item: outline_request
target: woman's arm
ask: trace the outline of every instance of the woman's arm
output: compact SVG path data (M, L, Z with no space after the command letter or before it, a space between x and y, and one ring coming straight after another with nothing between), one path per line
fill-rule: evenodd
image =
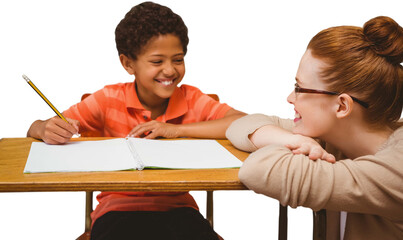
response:
M303 154L307 156L312 160L316 160L321 159L330 162L335 163L335 157L322 148L319 143L312 138L297 134L292 133L279 127L272 125L265 125L257 130L248 137L257 148L261 148L270 145L277 145L284 146L290 149L295 154Z
M333 164L323 161L313 161L303 154L294 154L287 148L275 145L271 145L262 148L251 154L245 161L239 172L239 179L249 188L257 192L279 200L284 205L288 205L292 207L303 206L317 210L324 209L372 214L388 217L395 220L403 216L403 199L402 177L403 167L400 163L403 150L397 145L386 154L386 150L381 154L363 156L353 160L349 159L340 160Z
M291 131L293 124L290 120L286 120L273 116L269 117L262 114L256 114L252 115L248 115L233 122L227 131L227 137L237 148L251 152L263 147L270 145L275 145L284 146L292 150L296 154L304 154L310 157L311 160L322 159L331 162L335 162L335 157L331 154L327 153L314 139L297 134L293 134Z

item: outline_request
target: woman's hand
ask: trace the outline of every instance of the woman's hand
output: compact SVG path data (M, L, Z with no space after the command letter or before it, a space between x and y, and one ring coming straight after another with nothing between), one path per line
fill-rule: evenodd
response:
M335 161L335 157L331 154L328 153L320 146L321 145L312 138L297 134L294 134L291 132L274 125L266 125L261 127L249 136L249 138L254 145L258 148L261 148L268 145L279 145L284 146L288 148L295 154L303 154L307 156L312 160L322 159L332 163L336 162Z
M158 137L171 138L175 138L180 137L180 125L165 123L153 120L152 121L144 123L142 123L133 128L128 135L128 137L143 137L147 139L153 139Z
M320 144L313 139L309 137L307 137L300 135L295 135L297 140L293 143L284 145L288 148L295 154L303 154L307 156L312 160L322 159L331 163L335 163L336 161L335 157L320 146Z

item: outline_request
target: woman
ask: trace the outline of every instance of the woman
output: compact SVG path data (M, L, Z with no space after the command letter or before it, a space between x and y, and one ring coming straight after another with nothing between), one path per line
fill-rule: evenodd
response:
M326 209L328 213L327 239L403 239L403 124L399 120L402 111L403 99L403 68L401 64L403 57L403 29L393 19L386 17L377 17L368 21L363 27L342 26L326 29L317 34L310 42L297 70L295 89L286 99L295 107L295 121L265 116L261 114L250 115L234 121L227 131L227 136L236 147L248 151L254 151L244 163L239 173L240 180L249 188L255 191L277 199L284 205L309 207L315 210ZM337 210L337 214L329 213Z

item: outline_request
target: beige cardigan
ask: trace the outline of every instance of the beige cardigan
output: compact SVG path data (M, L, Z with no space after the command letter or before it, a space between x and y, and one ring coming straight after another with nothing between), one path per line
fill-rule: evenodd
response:
M276 117L270 117L260 114L256 114L243 117L233 122L227 131L227 138L238 148L245 151L253 152L245 161L239 172L239 178L246 186L254 191L279 200L282 205L288 205L294 208L301 206L307 207L316 211L323 209L334 211L348 211L344 236L344 240L357 239L403 239L403 126L396 130L378 152L374 155L363 156L355 159L343 159L341 154L337 154L330 146L326 146L326 150L335 154L337 160L334 164L319 160L314 162L303 155L294 155L285 147L273 145L266 146L258 150L249 139L248 135L264 125L276 125L289 130L294 126L292 120L287 120ZM335 235L328 235L328 239L337 239Z

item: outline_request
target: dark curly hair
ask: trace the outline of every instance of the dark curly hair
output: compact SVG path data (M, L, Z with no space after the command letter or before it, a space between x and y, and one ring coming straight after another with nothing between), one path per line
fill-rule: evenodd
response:
M180 39L183 49L185 55L187 51L187 46L189 41L187 28L181 17L173 12L170 8L151 2L144 2L133 7L118 24L115 31L115 38L117 50L119 55L123 54L136 61L137 55L141 53L142 49L148 42L152 38L161 35L172 34L176 36Z

